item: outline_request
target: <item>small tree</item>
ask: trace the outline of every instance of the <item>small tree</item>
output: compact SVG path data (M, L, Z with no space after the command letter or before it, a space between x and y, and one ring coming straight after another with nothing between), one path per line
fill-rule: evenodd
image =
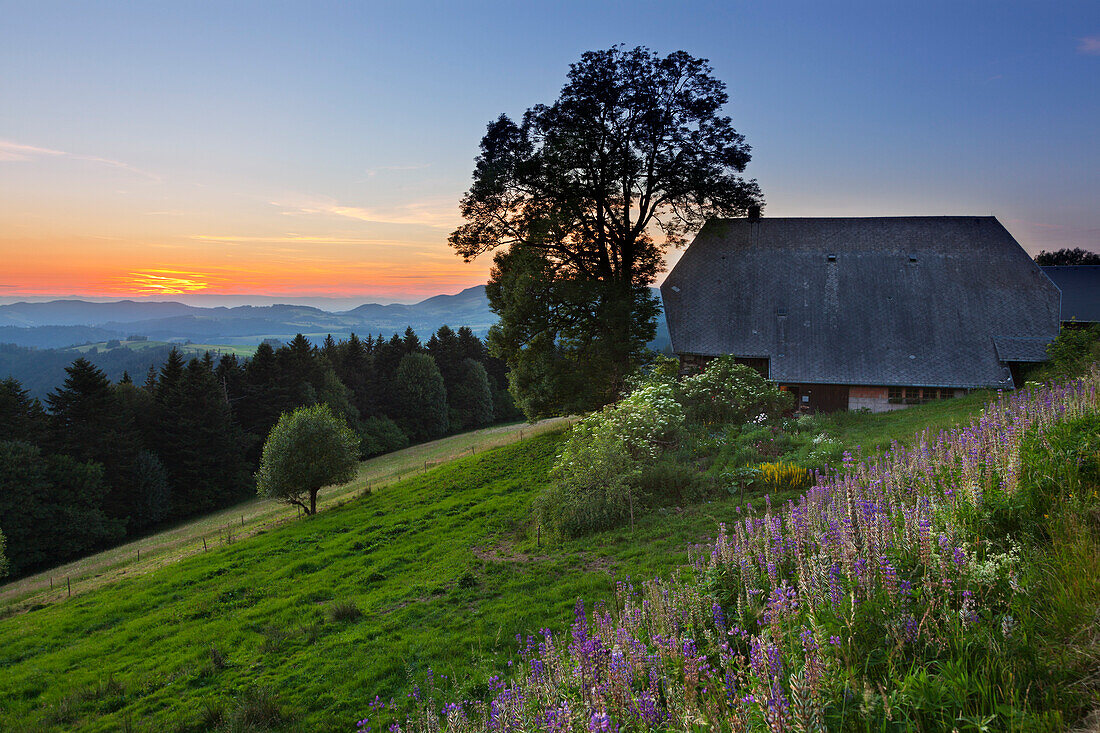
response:
M263 449L260 468L257 474L257 491L261 496L277 498L286 503L299 506L309 514L315 514L317 493L324 486L347 482L353 478L356 472L359 446L359 438L342 419L335 417L327 405L320 404L300 408L282 415L268 437Z

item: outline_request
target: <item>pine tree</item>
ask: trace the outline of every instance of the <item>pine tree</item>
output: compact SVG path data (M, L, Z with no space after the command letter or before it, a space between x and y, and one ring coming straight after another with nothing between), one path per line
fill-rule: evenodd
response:
M374 379L373 360L364 342L352 333L347 341L339 342L336 352L336 358L333 365L338 377L352 392L352 401L359 413L360 417L364 419L378 412L377 400L373 388ZM369 338L367 343L374 344Z
M406 328L402 342L406 354L410 354L419 352L423 350L419 337L417 335L410 326Z
M271 345L265 342L258 346L253 356L244 367L242 398L236 411L239 423L244 430L251 435L248 454L253 463L258 463L263 442L283 411L291 409L293 404L282 383L275 353Z
M68 375L63 385L46 398L51 411L52 447L54 452L71 456L79 461L93 461L103 465L106 490L103 507L109 517L123 519L133 514L136 500L132 465L142 442L130 414L122 408L112 385L103 372L84 358L77 358L66 370Z
M238 426L234 423L228 402L209 365L193 358L182 371L176 389L162 393L158 401L161 443L164 447L160 456L169 479L174 515L183 516L210 510L241 498L247 493L248 473L244 452L244 439Z
M0 441L17 440L40 446L46 439L48 432L48 418L40 402L29 394L16 379L9 377L0 381Z

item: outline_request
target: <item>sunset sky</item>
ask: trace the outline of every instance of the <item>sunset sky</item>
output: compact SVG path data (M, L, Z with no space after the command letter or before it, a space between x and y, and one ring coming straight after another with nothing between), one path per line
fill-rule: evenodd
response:
M571 63L585 51L622 43L707 57L732 95L727 111L754 149L748 175L758 178L767 199L766 216L995 214L1030 252L1070 246L1100 251L1100 2L1059 2L829 3L745 2L577 3L66 2L0 2L0 303L31 296L66 295L176 298L182 294L240 294L302 300L323 296L370 301L415 300L485 282L489 260L465 264L446 246L486 123L502 112L517 116L534 103L554 101Z

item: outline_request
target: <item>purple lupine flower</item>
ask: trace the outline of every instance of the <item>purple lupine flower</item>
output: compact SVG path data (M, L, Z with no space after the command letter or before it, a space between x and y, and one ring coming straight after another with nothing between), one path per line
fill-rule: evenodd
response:
M617 723L605 712L594 712L590 719L588 728L591 733L617 733L618 729Z
M721 632L725 632L726 620L721 604L715 603L712 606L712 615L716 628Z

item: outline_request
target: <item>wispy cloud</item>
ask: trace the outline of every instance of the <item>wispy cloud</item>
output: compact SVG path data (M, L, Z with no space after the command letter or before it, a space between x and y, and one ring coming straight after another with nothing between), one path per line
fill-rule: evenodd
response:
M326 215L346 218L368 223L407 225L417 225L442 229L452 228L460 222L456 197L445 201L434 201L414 202L394 206L373 208L343 204L333 201L313 201L301 204L270 203L282 209L285 215Z
M121 161L102 157L69 152L14 142L9 140L0 140L0 162L10 162L29 161L45 158L53 158L75 160L90 162L126 171L153 180L161 180L159 176L140 169Z
M284 235L258 236L249 236L204 234L192 235L190 239L200 241L220 242L229 244L266 243L300 243L370 245L375 244L391 245L396 244L407 244L401 241L371 238L307 235L289 233Z
M1100 55L1100 35L1093 35L1080 38L1077 49L1079 53L1090 55Z
M160 294L176 294L200 292L208 289L215 278L208 273L187 272L163 269L155 269L138 272L131 272L118 279L119 284L127 286L132 292L143 295Z

